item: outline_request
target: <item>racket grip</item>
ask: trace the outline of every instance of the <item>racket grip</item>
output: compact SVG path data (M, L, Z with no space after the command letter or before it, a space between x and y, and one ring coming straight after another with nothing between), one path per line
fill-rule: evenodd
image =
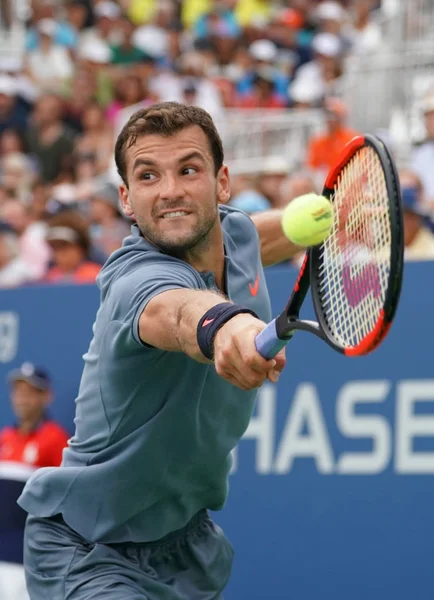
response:
M289 339L282 339L278 337L276 327L276 319L274 319L258 334L255 340L256 349L264 358L269 359L274 358L275 355L288 343Z

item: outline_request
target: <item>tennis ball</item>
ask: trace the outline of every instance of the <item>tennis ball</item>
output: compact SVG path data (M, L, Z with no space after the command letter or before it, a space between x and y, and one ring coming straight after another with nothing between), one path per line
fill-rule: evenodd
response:
M331 202L323 196L312 193L308 193L292 200L285 208L283 212L281 221L284 234L290 241L301 246L308 247L321 244L329 235L333 224L333 214Z

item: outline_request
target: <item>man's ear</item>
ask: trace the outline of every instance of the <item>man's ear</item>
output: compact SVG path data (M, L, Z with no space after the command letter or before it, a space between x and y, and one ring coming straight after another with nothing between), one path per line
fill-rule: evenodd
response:
M122 209L124 213L127 217L134 218L134 212L132 207L130 203L129 192L128 187L124 184L119 185L120 202L121 200Z
M219 203L225 204L229 201L231 193L230 186L230 178L228 168L225 164L220 169L217 175L217 198Z

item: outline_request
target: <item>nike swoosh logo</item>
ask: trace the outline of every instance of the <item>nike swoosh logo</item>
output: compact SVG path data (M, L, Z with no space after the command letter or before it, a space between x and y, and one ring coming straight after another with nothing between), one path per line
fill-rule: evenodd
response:
M213 319L205 319L202 325L202 327L204 327L208 325L214 321L214 317Z
M250 282L249 285L249 289L252 296L255 297L257 294L259 287L259 274L258 274L253 285Z

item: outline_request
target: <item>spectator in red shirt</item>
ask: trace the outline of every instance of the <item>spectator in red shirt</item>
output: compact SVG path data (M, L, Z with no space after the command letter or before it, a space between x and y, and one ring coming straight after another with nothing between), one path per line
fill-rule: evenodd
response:
M325 134L312 137L308 144L307 153L306 166L324 176L328 173L329 169L336 164L337 159L341 153L345 144L359 133L346 125L347 107L340 99L330 97L325 100L324 106L326 119L327 129Z
M46 239L52 251L52 264L42 281L50 283L62 283L85 284L94 283L102 265L91 261L89 257L90 241L87 222L78 212L68 211L55 216L50 220L46 235Z
M0 431L0 599L5 600L23 600L27 598L22 564L23 554L23 537L26 514L16 503L26 481L35 469L40 467L57 466L61 463L63 450L67 443L69 436L63 428L47 417L46 410L52 398L52 389L50 377L46 371L30 363L26 363L9 374L12 407L16 418L16 424L6 427Z

